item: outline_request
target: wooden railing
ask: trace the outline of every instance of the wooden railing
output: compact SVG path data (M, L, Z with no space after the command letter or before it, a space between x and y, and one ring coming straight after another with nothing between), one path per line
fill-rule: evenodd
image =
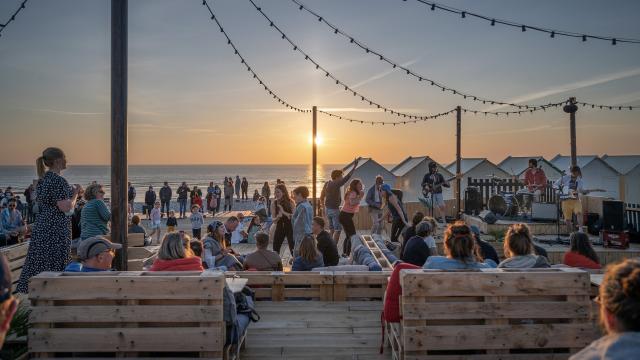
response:
M633 229L637 232L640 232L640 204L626 203L625 209L625 213L626 223L628 227Z

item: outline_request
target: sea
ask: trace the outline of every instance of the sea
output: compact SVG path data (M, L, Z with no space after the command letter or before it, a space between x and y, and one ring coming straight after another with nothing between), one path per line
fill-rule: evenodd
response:
M205 192L210 182L221 185L225 176L230 177L246 177L249 183L249 197L251 198L255 189L261 189L265 181L269 182L272 192L277 179L283 180L289 190L302 185L308 186L311 192L312 178L312 165L129 165L128 170L129 179L137 190L136 202L143 202L145 192L150 184L157 192L166 180L174 191L174 199L177 187L184 181L191 187L196 185ZM93 181L103 184L106 192L106 198L110 197L110 165L76 165L64 170L63 175L71 184L79 184L85 187ZM0 187L3 191L7 187L11 186L16 194L20 194L37 178L35 166L0 166ZM333 164L326 164L317 166L317 193L318 197L323 184L330 176L331 170L340 169L345 165Z

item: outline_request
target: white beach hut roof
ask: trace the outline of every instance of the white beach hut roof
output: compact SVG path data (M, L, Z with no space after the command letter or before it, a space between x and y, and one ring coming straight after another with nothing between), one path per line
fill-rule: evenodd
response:
M519 175L523 173L528 167L528 163L529 159L536 159L539 163L543 162L547 164L552 168L560 172L562 171L556 167L552 162L550 162L541 156L523 156L519 157L509 156L499 163L498 167L510 174L515 175Z
M627 174L638 166L640 165L640 155L614 155L610 156L605 154L602 158L605 162L612 167L617 171L622 174Z
M584 168L594 161L600 161L605 164L605 166L611 169L614 173L619 173L615 168L610 165L605 161L601 159L596 155L580 155L576 157L577 164L580 168ZM571 163L571 156L565 156L558 154L551 161L557 168L566 171L570 169Z

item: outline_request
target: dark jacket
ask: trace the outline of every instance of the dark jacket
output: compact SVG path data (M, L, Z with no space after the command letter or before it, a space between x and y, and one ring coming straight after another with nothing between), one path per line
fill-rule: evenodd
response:
M160 190L159 192L160 200L164 202L169 201L171 200L172 194L172 190L170 186L163 186Z
M322 267L324 266L323 258L321 254L319 254L313 262L309 262L300 256L296 257L292 265L291 271L311 271L313 268Z
M367 192L367 194L365 200L368 205L370 209L381 209L382 203L382 191L380 191L380 195L378 201L375 201L375 195L376 187L374 184L374 186L370 188Z
M412 236L405 244L403 253L401 259L403 261L420 267L424 265L428 257L432 255L430 250L428 246L422 237L418 236Z
M190 191L189 187L185 185L181 185L177 190L178 198L180 200L186 200Z
M483 258L484 260L489 259L493 260L496 264L500 263L497 252L493 246L487 242L482 240L475 237L476 241L476 243L480 248L480 254Z
M333 266L338 265L339 261L339 256L337 246L335 242L328 232L323 230L316 237L317 245L317 249L322 253L325 266Z
M136 195L136 191L134 187L132 186L131 185L128 189L128 201L130 202L135 200Z
M145 194L145 204L149 205L153 205L155 202L157 198L155 191L151 190L147 190Z

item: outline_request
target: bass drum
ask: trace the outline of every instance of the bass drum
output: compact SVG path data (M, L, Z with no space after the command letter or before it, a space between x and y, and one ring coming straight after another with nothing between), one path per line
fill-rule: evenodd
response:
M511 193L504 193L502 194L494 195L489 198L488 206L490 211L492 211L494 214L506 217L516 216L518 213L518 203L516 197Z

